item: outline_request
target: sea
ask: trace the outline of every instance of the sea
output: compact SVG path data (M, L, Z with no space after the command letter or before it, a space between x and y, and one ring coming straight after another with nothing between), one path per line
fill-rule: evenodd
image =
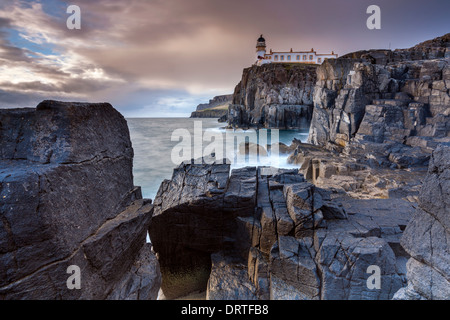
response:
M281 142L289 146L294 138L305 142L308 135L308 130L242 130L224 129L225 124L218 122L216 118L127 118L134 154L133 172L135 186L141 186L144 198L154 199L161 183L165 179L171 179L173 171L182 161L215 152L217 158L221 155L231 160L231 169L248 166L262 165L283 168L296 168L297 166L289 164L287 160L288 155L275 152L268 152L262 156L243 155L239 148L239 141L253 142L263 146L268 146L275 142Z

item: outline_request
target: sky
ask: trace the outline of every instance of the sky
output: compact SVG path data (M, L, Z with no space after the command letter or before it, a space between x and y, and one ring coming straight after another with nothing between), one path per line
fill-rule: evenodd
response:
M340 55L363 49L409 48L420 42L450 33L450 0L444 0L205 0L76 0L70 1L48 0L0 0L0 108L35 107L40 101L48 99L68 101L109 102L126 117L188 117L199 103L204 103L216 95L231 94L241 78L242 70L255 62L255 44L260 34L264 35L268 50L309 50L313 48L319 53L335 52ZM381 10L381 30L369 30L366 26L367 6L377 4ZM70 30L65 23L71 14L66 13L68 5L78 5L81 11L81 29Z

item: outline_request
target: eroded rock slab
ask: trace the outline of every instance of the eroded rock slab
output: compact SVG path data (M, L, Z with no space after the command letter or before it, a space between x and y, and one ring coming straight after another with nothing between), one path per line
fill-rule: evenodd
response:
M147 282L136 283L131 291L127 289L116 295L120 281L138 259L144 245L153 210L150 201L142 199L141 190L133 185L132 167L133 151L125 118L108 104L67 103L52 101L43 101L36 109L0 110L0 197L2 201L0 205L0 299L105 299L109 296L119 299L138 298L157 298ZM75 264L81 269L81 290L69 290L66 283L69 276L66 268ZM141 258L141 270L152 264L150 280L155 285L159 285L158 264Z

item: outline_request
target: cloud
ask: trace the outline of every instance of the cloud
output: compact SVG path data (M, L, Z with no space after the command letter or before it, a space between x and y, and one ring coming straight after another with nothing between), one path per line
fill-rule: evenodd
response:
M111 101L127 116L162 114L161 110L170 110L175 114L189 114L199 102L205 102L214 95L231 93L241 77L242 69L254 63L255 42L260 33L264 33L269 48L283 50L312 48L325 52L335 51L340 54L361 49L396 47L406 47L449 31L446 13L450 9L449 0L429 0L426 5L417 0L378 1L382 11L382 29L376 32L370 31L365 27L366 9L371 0L348 0L344 1L326 0L307 1L289 0L227 0L137 0L121 1L99 0L78 0L72 3L81 6L82 30L70 30L66 28L68 2L55 0L3 0L0 6L0 99L1 107L14 105L15 98L18 106L42 97L48 99L77 99L93 101Z
M161 13L174 14L160 1L161 9L153 12L157 6L148 6L148 2L135 1L126 5L103 1L93 2L81 1L83 26L81 32L66 29L62 17L68 16L61 10L56 10L60 15L54 16L45 11L44 3L36 1L27 2L11 0L4 4L0 16L0 86L2 93L0 100L2 107L13 106L16 98L16 106L23 106L27 103L33 103L41 97L55 99L87 98L92 101L116 101L122 105L133 101L133 105L121 107L125 110L139 110L144 114L158 113L165 107L185 115L196 106L199 97L209 99L212 94L221 93L235 83L230 81L223 86L217 85L211 88L202 84L214 82L213 77L223 79L216 72L204 73L198 65L200 59L208 60L208 51L194 57L184 57L179 48L184 45L187 53L195 40L197 28L188 28L189 22L179 19L179 23L167 24L170 18ZM174 44L168 34L180 40L179 46ZM186 38L175 36L182 30ZM150 19L147 15L151 10L155 19ZM161 50L166 43L168 51ZM196 97L192 97L192 93L197 93ZM164 92L166 97L160 96ZM124 12L127 18L123 19Z

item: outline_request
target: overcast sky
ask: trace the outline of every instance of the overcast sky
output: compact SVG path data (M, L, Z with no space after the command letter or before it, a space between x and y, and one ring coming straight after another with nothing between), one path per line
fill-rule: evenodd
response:
M34 107L43 99L57 99L69 101L109 102L127 117L188 116L200 102L206 102L215 95L232 93L242 74L242 69L254 63L256 39L263 33L269 50L309 50L313 48L319 52L329 53L333 50L340 55L362 49L395 48L408 48L418 43L450 32L450 0L444 0L191 0L76 0L72 1L46 0L0 0L0 108L19 107ZM70 30L66 28L67 8L71 4L81 7L81 30ZM366 9L372 3L381 7L381 30L368 30Z

